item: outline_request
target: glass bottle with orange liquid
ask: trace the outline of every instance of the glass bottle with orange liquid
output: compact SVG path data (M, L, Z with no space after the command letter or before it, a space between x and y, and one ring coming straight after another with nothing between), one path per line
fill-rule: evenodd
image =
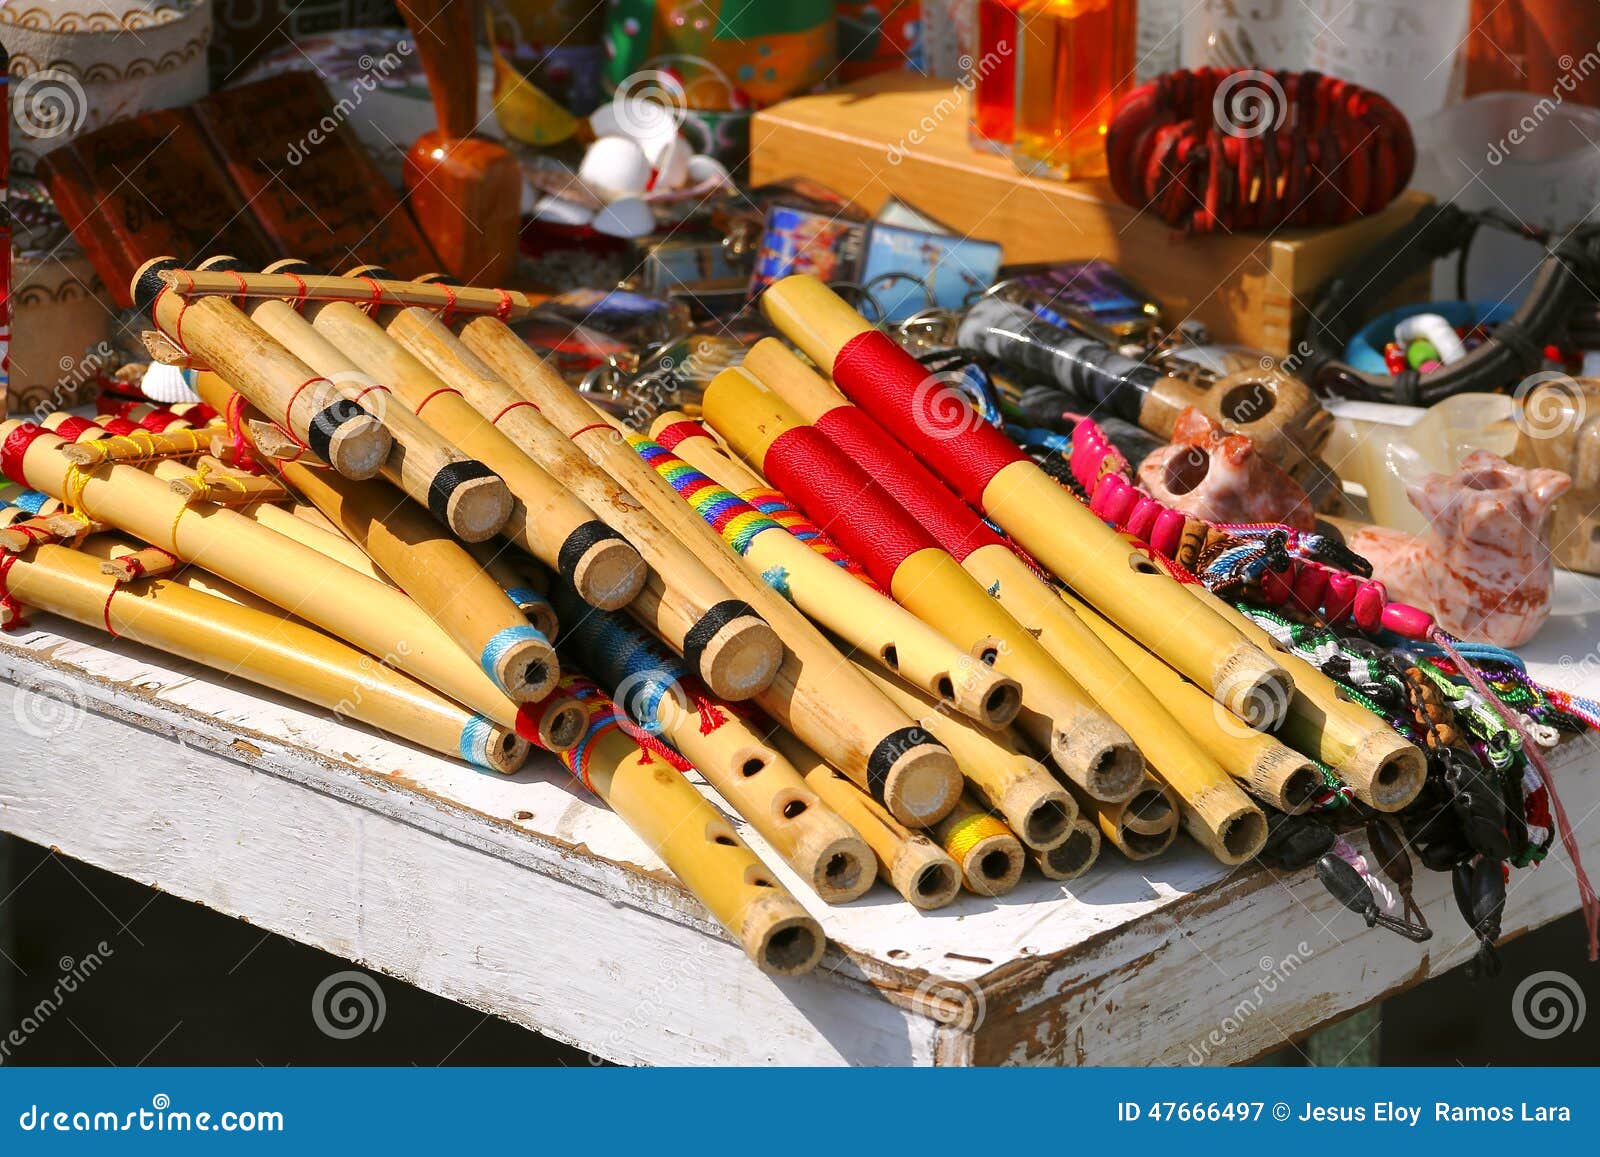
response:
M1104 137L1117 100L1133 86L1137 27L1137 0L1026 0L1018 11L1018 48L1013 160L1019 170L1030 175L1076 178L1105 174Z
M970 61L966 80L971 108L969 123L969 141L976 148L994 152L1009 152L1013 142L1018 42L1018 11L1028 0L975 0L975 43L965 51Z

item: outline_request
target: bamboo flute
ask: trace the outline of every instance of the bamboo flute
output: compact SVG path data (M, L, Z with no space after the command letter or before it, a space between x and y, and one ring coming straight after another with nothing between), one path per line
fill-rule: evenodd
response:
M377 475L388 459L392 446L391 434L376 417L358 402L360 389L329 382L283 348L230 302L220 297L197 298L190 302L167 292L158 270L170 265L170 259L157 259L146 263L134 277L133 294L136 302L179 349L197 356L223 376L263 412L274 417L304 447L344 475L362 480Z
M371 377L314 330L289 301L263 299L245 301L244 314L318 374L356 392L356 397L375 412L393 437L393 448L381 474L466 542L482 541L502 531L513 514L514 498L507 484L488 464L468 456L403 405L389 404L387 387ZM212 261L224 264L232 259L218 258Z
M778 975L796 975L811 970L820 961L826 944L821 927L779 883L705 798L660 756L641 749L621 728L615 707L589 681L567 676L561 689L578 695L592 706L588 729L579 744L559 758L579 782L604 801L730 933L761 970Z
M721 444L701 422L679 411L663 411L651 425L651 436L709 477L776 522L811 549L879 593L884 593L856 559L851 557L800 512L788 498Z
M504 543L492 541L469 546L468 550L476 562L501 589L509 601L533 623L548 640L555 641L559 630L559 621L547 596L548 579L542 580L537 588L528 568L520 567Z
M1408 805L1422 789L1428 771L1423 751L1393 730L1386 721L1347 698L1333 680L1299 657L1280 649L1279 657L1291 674L1294 691L1289 701L1286 719L1276 734L1292 747L1333 768L1363 802L1379 811L1396 812ZM1189 585L1188 590L1262 646L1279 646L1267 631L1200 585Z
M509 321L520 320L546 298L509 290L400 281L373 277L283 273L276 266L265 272L224 272L204 267L197 269L166 269L158 273L164 283L182 297L269 298L302 302L343 301L367 307L378 305L387 307L410 306L459 313L488 313Z
M1046 878L1058 881L1069 881L1083 875L1098 860L1102 838L1096 822L1087 816L1081 814L1075 818L1071 834L1067 840L1049 851L1032 851L1031 857L1035 865Z
M1103 713L1080 684L893 499L763 384L738 367L718 373L704 394L704 414L742 458L759 468L799 502L808 515L856 556L899 603L958 645L971 647L975 656L1016 679L1023 690L1018 726L1044 748L1064 774L1097 798L1123 798L1138 785L1144 764L1127 733Z
M271 468L300 495L323 513L417 604L486 672L499 688L515 702L536 702L549 696L559 677L559 667L551 641L522 615L462 545L398 491L377 480L358 483L293 462L271 462ZM202 395L211 404L242 405L221 381L202 383Z
M619 615L585 608L570 587L558 581L552 592L557 613L571 624L563 639L563 653L597 679L616 707L642 730L671 744L827 904L840 904L865 894L874 879L871 850L848 824L824 804L781 753L739 714L695 685L682 662L659 646L644 632Z
M1180 826L1180 810L1175 800L1165 794L1169 789L1157 784L1155 790L1166 800L1165 821L1161 824L1144 822L1135 807L1144 793L1136 794L1132 800L1112 803L1091 800L1077 792L1080 814L1092 819L1098 826L1100 833L1127 858L1134 861L1150 859L1166 851L1174 841Z
M961 867L963 885L969 891L982 896L997 897L1014 889L1022 875L1025 860L1023 845L1003 822L984 808L969 792L963 792L955 808L934 827L934 833L943 848Z
M749 571L790 599L808 617L884 667L950 707L993 728L1005 727L1021 708L1021 691L1016 681L977 660L888 597L857 580L695 467L686 458L656 442L630 435L630 443L704 520L718 531ZM710 442L708 435L679 440L678 450L691 442Z
M323 526L314 525L272 502L238 508L238 512L265 527L311 547L357 572L390 585L395 585L376 568L367 555L340 533L334 532L319 511L317 515ZM92 421L61 413L52 413L39 422L46 429L72 439L71 444L63 448L63 454L70 457L73 450L124 437L108 430L104 424L109 415L99 415ZM182 461L159 458L148 463L141 463L152 475L169 484L193 473ZM203 385L208 378L220 383L222 379L203 373L196 378Z
M775 675L754 697L764 710L888 806L899 821L918 827L933 822L955 803L961 776L950 754L878 693L792 604L747 572L718 536L588 403L578 396L497 319L480 317L467 322L462 332L470 352L483 355L491 374L503 372L538 410L522 405L510 413L555 416L553 430L580 435L595 464L613 476L614 494L625 495L647 517L634 520L647 535L635 538L649 559L651 549L667 549L671 558L688 557L699 573L733 596L733 603L755 613L783 643ZM406 346L447 355L448 344L417 337L421 319L395 316L390 328ZM664 629L649 586L632 609L677 651L679 644ZM472 373L467 369L449 372L478 406L488 396L466 383ZM702 678L722 699L731 697L702 673Z
M1295 815L1308 809L1326 785L1320 771L1311 760L1269 735L1251 729L1219 703L1147 651L1088 606L1065 594L1061 596L1080 619L1113 651L1151 695L1160 701L1187 735L1251 793L1280 811Z
M180 581L152 578L130 588L103 574L95 554L44 543L18 557L5 576L12 592L28 605L256 683L418 745L503 774L518 770L527 755L528 743L514 732L463 708L398 671L371 662L365 654L294 620L193 590Z
M950 749L973 792L1002 817L1025 846L1042 851L1056 846L1068 838L1078 809L1070 793L1036 760L1019 750L1005 733L984 730L969 720L943 712L936 701L858 662L859 666L880 691Z
M63 457L60 438L39 426L10 421L0 424L0 470L13 480L57 497L81 513L221 575L415 677L502 726L515 729L531 741L539 741L537 705L520 710L454 642L405 595L223 507L191 507L149 473L132 466L110 463L85 474Z
M650 616L652 628L681 654L688 654L697 675L722 698L747 699L770 681L781 658L782 642L713 568L713 560L685 545L680 526L662 518L660 504L651 505L652 491L639 492L638 480L649 476L651 488L660 485L605 422L557 377L548 393L571 403L563 413L581 410L587 415L578 424L559 429L538 399L523 397L464 345L433 314L409 308L386 317L387 334L355 308L331 306L317 313L316 324L341 327L346 341L359 340L372 357L385 359L385 376L394 381L410 374L447 382L476 421L503 435L567 484L637 548L659 581L632 610ZM507 338L538 366L530 350L501 325ZM722 671L709 669L714 651L721 656ZM629 463L623 474L616 473L614 462ZM584 435L581 449L568 434ZM616 452L595 458L602 446Z
M142 462L164 457L189 458L206 453L210 448L212 438L226 431L222 426L172 428L159 433L139 430L126 434L111 434L107 437L90 442L75 443L64 451L69 460L84 468L92 468L106 461L129 462Z
M1287 677L1281 667L1225 621L1191 601L1173 579L1158 570L994 428L974 419L969 406L817 279L794 274L766 289L760 302L767 318L833 380L837 386L963 497L999 524L1009 535L1090 604L1245 719L1265 718L1250 700L1282 689Z
M933 911L950 903L959 893L962 881L959 866L923 832L902 825L878 802L780 726L770 738L818 796L865 840L877 861L878 875L916 908Z

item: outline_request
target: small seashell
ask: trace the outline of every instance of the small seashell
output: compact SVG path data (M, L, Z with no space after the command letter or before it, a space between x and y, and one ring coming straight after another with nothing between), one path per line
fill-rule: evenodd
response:
M612 197L635 196L643 192L649 184L651 168L640 145L627 138L618 136L607 136L596 140L585 155L579 169L579 177L593 189Z
M195 372L175 366L170 366L157 362L152 362L145 371L140 384L141 392L152 401L164 404L200 401L199 396L192 387Z

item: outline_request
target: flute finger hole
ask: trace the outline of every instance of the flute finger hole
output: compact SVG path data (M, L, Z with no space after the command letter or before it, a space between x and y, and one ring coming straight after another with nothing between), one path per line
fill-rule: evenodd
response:
M709 825L706 833L711 842L717 845L727 847L738 847L738 841L729 830L717 824Z
M891 671L899 671L898 655L896 647L891 644L885 646L880 653L880 661Z
M763 771L767 765L766 758L759 756L749 756L741 763L740 774L745 778L751 778Z
M746 873L746 883L751 886L761 888L776 888L777 884L764 874L765 869L757 866L751 866Z
M792 820L804 814L808 809L807 803L799 799L792 799L781 806L781 813L784 818Z

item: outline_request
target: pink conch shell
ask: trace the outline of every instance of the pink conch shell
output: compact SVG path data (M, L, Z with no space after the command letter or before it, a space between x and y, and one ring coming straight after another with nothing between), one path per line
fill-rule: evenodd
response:
M1215 523L1283 523L1305 531L1313 527L1314 515L1305 490L1278 465L1257 451L1250 437L1225 433L1222 426L1191 405L1177 419L1170 444L1148 454L1138 471L1138 483L1157 500L1183 513Z
M1522 469L1485 450L1469 453L1453 476L1433 474L1407 487L1411 503L1429 520L1432 532L1418 537L1385 528L1365 528L1350 536L1349 546L1371 562L1390 599L1429 609L1443 629L1464 639L1514 648L1532 638L1548 615L1554 571L1548 533L1552 505L1572 485L1568 475L1551 469Z

